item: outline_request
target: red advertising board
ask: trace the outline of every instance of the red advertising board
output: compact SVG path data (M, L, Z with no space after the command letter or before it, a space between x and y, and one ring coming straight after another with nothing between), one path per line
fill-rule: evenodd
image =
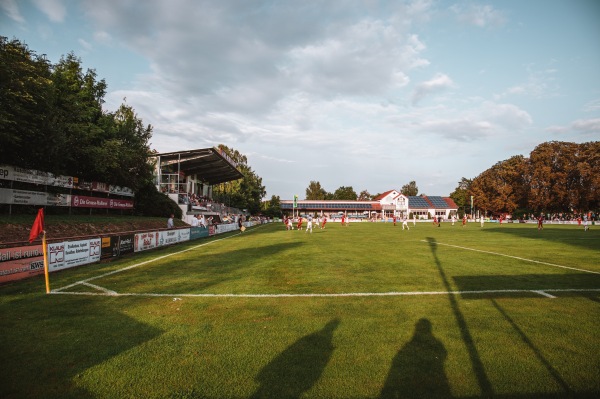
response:
M128 210L134 208L133 200L129 200L108 198L103 198L86 196L76 195L72 195L72 202L71 206L75 207L84 208L99 208L120 209L124 209Z
M42 244L37 245L0 249L0 283L17 280L44 273Z

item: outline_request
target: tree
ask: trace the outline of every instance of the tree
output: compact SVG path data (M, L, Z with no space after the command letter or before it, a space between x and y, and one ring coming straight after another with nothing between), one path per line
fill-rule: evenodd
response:
M281 206L280 197L275 195L272 195L271 200L265 202L266 207L264 213L266 216L271 217L277 217L281 216Z
M343 186L340 186L333 194L333 198L331 199L338 200L357 200L357 195L352 186L347 187Z
M419 191L415 181L412 181L407 184L403 185L400 192L406 196L417 196Z
M559 211L576 210L582 211L598 206L598 175L600 171L600 166L597 153L599 142L581 144L553 141L538 145L530 154L529 163L529 173L531 181L530 198L530 206L535 210Z
M63 57L56 65L52 65L42 56L38 56L17 40L8 41L5 37L0 37L0 121L0 159L5 163L20 167L36 169L53 173L130 187L135 190L143 186L152 179L152 167L146 162L150 150L148 145L152 132L151 126L145 127L131 107L123 105L114 113L103 112L102 106L106 88L105 80L98 80L94 69L83 72L80 59L71 53Z
M525 205L527 200L526 193L525 176L527 169L527 161L523 156L519 155L497 163L489 169L485 171L475 178L472 182L468 193L474 197L474 205L482 209L491 211L495 213L511 213L516 209Z
M71 53L62 58L54 67L51 77L53 90L52 95L52 111L49 128L51 132L54 146L54 152L51 156L62 160L58 166L60 174L67 173L91 180L102 181L107 178L102 169L97 167L104 162L103 153L99 148L105 140L107 132L101 126L104 117L102 109L103 98L106 90L106 84L104 80L97 81L95 70L88 70L83 73L80 59Z
M252 214L260 213L261 209L261 201L266 193L265 188L262 184L262 179L252 169L247 163L247 157L237 151L222 144L217 147L225 152L238 166L238 170L243 174L243 178L235 181L219 184L213 188L213 198L230 206L240 209L245 209Z
M373 197L367 190L363 190L358 196L358 200L361 201L369 201L373 199Z
M140 187L148 181L152 181L153 167L147 161L150 154L149 141L152 135L152 125L144 126L142 121L130 106L122 104L116 112L105 115L103 124L104 138L94 151L94 156L103 160L98 166L96 173L107 176L111 176L111 181L115 184L129 187L135 190Z
M327 193L323 187L322 189L320 182L316 181L310 181L310 183L306 190L306 200L322 200L326 199L327 195Z
M473 180L462 177L456 188L449 196L455 203L458 207L460 209L465 206L470 205L470 201L469 190Z
M0 158L3 163L29 168L49 170L49 163L48 149L54 146L53 137L48 131L48 118L52 115L49 102L52 88L50 62L43 56L39 56L25 45L15 39L9 41L6 37L0 36L0 143Z
M583 212L594 209L600 209L600 141L595 142L590 142L581 144L578 158L576 164L577 171L579 178L579 192L575 201L577 212Z

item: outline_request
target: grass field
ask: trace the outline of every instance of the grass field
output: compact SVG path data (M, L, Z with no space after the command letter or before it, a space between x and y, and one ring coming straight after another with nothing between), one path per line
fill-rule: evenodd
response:
M280 223L134 255L116 262L91 265L51 274L52 295L45 294L43 277L0 286L0 355L1 359L0 398L298 398L493 397L516 398L600 397L600 228L584 232L582 226L547 226L539 232L534 225L459 225L418 223L407 232L389 223L358 223L346 228L330 222L325 230L286 231Z

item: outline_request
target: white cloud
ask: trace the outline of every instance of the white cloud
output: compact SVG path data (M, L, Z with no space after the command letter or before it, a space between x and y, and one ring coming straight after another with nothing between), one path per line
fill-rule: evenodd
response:
M438 73L431 79L422 83L418 84L413 92L412 99L412 104L415 105L427 96L450 88L455 87L455 85L451 78L445 74Z
M515 143L545 141L537 136L527 100L557 96L556 69L531 65L521 68L521 76L497 70L496 63L477 65L474 59L455 59L449 64L435 37L441 32L465 34L453 15L440 22L437 1L379 2L356 0L309 2L255 2L192 0L130 2L119 0L84 0L84 9L90 20L89 32L93 33L94 51L107 48L132 51L150 65L150 72L127 83L131 90L108 91L107 108L116 108L123 97L154 130L151 146L161 152L226 144L254 157L251 165L265 180L268 191L286 198L300 186L316 179L333 191L339 185L355 185L354 178L374 186L354 188L383 191L416 178L428 179L425 186L476 174L485 168L473 164L474 157L488 165L491 149L497 161L515 153L506 149ZM487 5L453 6L452 11L462 23L484 28L500 26L506 22L504 13ZM490 62L505 51L504 32L479 32L499 39L486 42ZM480 41L449 36L448 40L464 40L465 47ZM427 189L430 194L446 194L445 188ZM589 123L572 124L583 131L591 128ZM435 32L427 24L430 18L436 21ZM509 81L495 90L490 85ZM490 99L488 90L500 93Z
M93 48L92 44L81 38L77 40L79 41L78 42L84 50L85 51L91 51Z
M410 32L411 17L427 13L430 3L426 1L395 5L392 14L361 17L339 2L326 2L317 6L310 3L275 3L258 9L249 3L229 2L179 2L176 7L157 1L146 2L142 11L126 2L90 2L86 4L86 11L96 22L97 31L111 32L111 36L143 55L153 64L155 75L144 80L160 89L178 93L182 99L199 99L212 111L231 111L245 113L266 113L287 95L305 91L316 98L342 96L384 95L403 88L410 82L410 75L413 70L428 65L429 61L422 56L425 46L416 34Z
M9 18L21 24L25 22L24 18L21 14L18 6L16 0L0 0L0 7L6 14Z
M600 134L600 118L595 118L597 119L577 120L572 123L572 127L577 131L587 134Z
M500 104L489 101L485 101L480 104L471 108L462 109L442 106L424 108L420 113L414 114L408 120L412 128L418 132L441 137L452 142L471 142L493 138L501 139L521 134L532 125L532 119L527 112L512 104Z
M506 22L506 18L503 12L496 9L489 5L474 4L464 5L456 5L450 6L450 10L454 12L459 21L482 28L487 27L498 27L504 25Z
M547 128L546 131L553 133L561 134L576 132L580 134L585 137L590 136L595 140L600 134L600 118L595 118L591 119L582 119L576 120L567 126L552 126Z
M499 94L493 96L497 100L515 95L525 96L537 99L557 97L559 94L559 87L556 76L558 71L552 68L540 69L535 69L535 65L531 64L526 66L527 77L526 81L511 87Z
M106 44L110 44L112 38L110 34L108 32L102 31L95 31L93 35L94 40L99 43Z
M62 0L32 0L37 8L45 14L50 20L50 21L59 23L64 22L67 13L66 8Z

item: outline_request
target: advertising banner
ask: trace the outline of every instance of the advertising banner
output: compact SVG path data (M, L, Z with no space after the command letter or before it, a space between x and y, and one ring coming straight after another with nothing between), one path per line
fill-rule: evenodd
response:
M188 230L190 230L190 239L193 240L200 238L208 237L209 235L209 229L205 227L192 227Z
M158 246L161 246L175 244L178 242L179 235L178 230L168 230L164 231L160 231L159 234L158 242Z
M71 202L71 196L68 194L48 193L23 190L0 188L0 203L8 204L29 205L52 206L70 206Z
M134 234L130 234L128 235L123 235L119 236L119 254L120 256L134 252Z
M101 242L101 259L110 259L108 258L119 256L119 236L112 236L108 237L102 237Z
M109 185L109 191L112 195L113 194L125 196L129 196L133 197L135 195L132 189L131 189L127 187L113 185Z
M0 179L24 182L28 183L45 185L69 188L73 188L73 177L54 175L51 173L31 169L27 169L5 165L0 165Z
M0 249L0 283L22 279L43 273L43 258L42 245L34 245Z
M212 227L216 227L216 234L221 234L227 232L238 230L238 224L236 223L232 223L228 224L223 224L215 226L210 226Z
M101 238L97 238L89 240L71 241L60 243L48 244L49 268L50 272L99 261L101 256Z
M178 229L179 236L178 241L180 242L189 241L190 239L190 228L186 228L182 229Z
M95 191L107 193L109 192L109 185L105 183L97 182L92 182L92 190Z
M72 202L71 206L79 208L98 208L121 209L133 209L134 205L133 200L115 199L109 198L89 197L91 196L72 195Z
M156 231L152 232L148 232L135 234L134 239L134 251L137 252L146 250L151 249L157 247L159 233Z

